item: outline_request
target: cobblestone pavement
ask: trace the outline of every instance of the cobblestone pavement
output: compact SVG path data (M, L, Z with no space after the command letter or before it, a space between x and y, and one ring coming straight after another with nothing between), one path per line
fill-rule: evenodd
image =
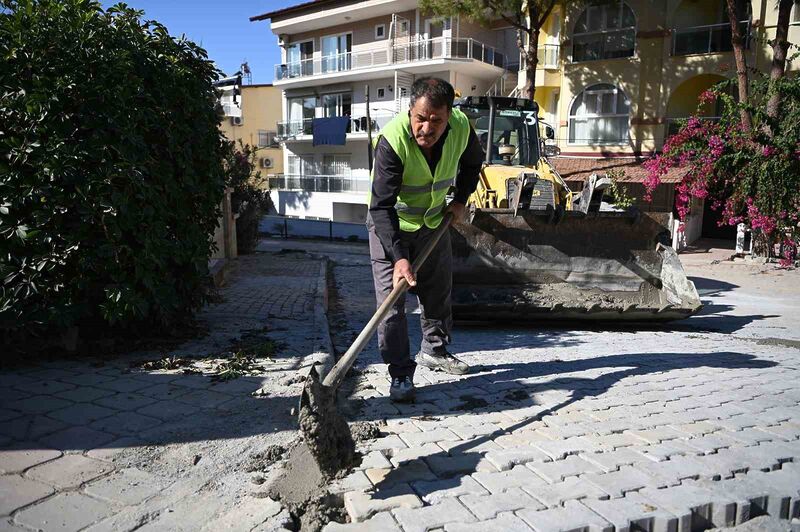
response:
M744 265L715 265L705 256L687 256L684 261L706 304L703 314L675 324L644 329L561 328L549 323L540 327L456 326L452 348L477 370L468 376L454 377L418 368L415 380L419 387L416 405L395 405L386 400L389 382L373 341L357 363L357 376L350 402L359 419L384 422L382 437L363 445L363 466L338 486L353 524L328 524L326 532L352 530L539 531L685 531L736 525L767 512L773 523L800 515L800 345L798 272L781 273ZM353 246L348 254L334 254L330 320L336 350L342 353L375 309L367 257ZM412 347L419 343L419 327L412 319Z
M289 514L277 503L265 497L263 480L257 473L271 473L263 459L267 450L296 438L296 423L289 411L295 405L302 385L290 383L300 367L326 355L330 345L319 286L325 263L298 252L277 252L239 257L218 302L204 309L199 318L210 334L167 352L155 351L111 359L53 361L0 372L0 531L10 530L274 530L290 524ZM181 369L145 371L132 362L173 356L200 356L218 353L249 334L251 339L269 339L283 344L271 359L260 360L264 370L255 375L216 383L207 375L215 361L198 361L195 366L207 374L185 374Z

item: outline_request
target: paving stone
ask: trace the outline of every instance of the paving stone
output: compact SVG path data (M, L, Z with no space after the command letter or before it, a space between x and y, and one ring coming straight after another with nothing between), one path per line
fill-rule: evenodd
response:
M147 388L153 384L139 380L130 378L116 378L116 379L96 384L96 387L122 393L133 392Z
M588 437L580 436L557 441L545 442L537 442L532 445L540 449L550 457L555 460L561 459L573 454L600 452L602 449Z
M521 510L516 514L537 532L613 532L613 526L596 513L577 501L567 501L562 508L553 508L539 511L533 510Z
M518 532L529 532L533 530L523 521L518 517L510 513L499 514L497 518L470 524L462 523L447 524L444 528L445 532L507 532L511 531Z
M3 407L27 414L42 414L68 406L72 404L70 401L58 398L51 395L37 395L23 399L10 402Z
M568 477L565 481L553 484L527 485L521 485L521 488L535 498L543 503L546 507L551 508L562 506L566 501L584 499L609 499L608 493L600 488L577 477Z
M117 438L113 435L81 426L79 427L71 427L44 437L40 440L43 444L53 448L65 451L75 450L82 451L93 449L99 447Z
M70 375L62 377L59 380L82 387L96 386L95 385L113 380L117 377L93 372L83 372L76 375Z
M23 478L17 475L4 475L0 477L0 516L9 515L16 510L24 506L26 506L55 492L52 487L32 480Z
M108 417L117 413L117 411L112 409L92 404L85 404L79 403L50 413L49 416L63 422L75 425L87 425L95 421Z
M386 436L369 441L365 444L365 448L372 450L389 450L402 449L407 447L406 443L401 440L395 433L390 435Z
M485 458L501 471L507 470L517 465L524 464L531 462L543 462L550 461L551 457L543 451L536 447L530 446L522 448L517 448L499 451L493 451L486 453Z
M544 480L523 465L517 465L509 470L497 472L476 472L471 476L493 494L502 492L517 487L527 487L533 489L546 484Z
M437 442L437 445L450 455L457 456L464 454L483 454L492 451L501 451L504 449L493 441L484 439L486 437L481 437L476 439L461 441L443 441ZM495 470L494 466L491 466L492 470Z
M459 441L460 439L457 435L448 429L444 428L440 428L429 431L416 433L405 432L400 435L401 439L405 441L410 447L422 445L428 443L434 443L440 441Z
M477 495L488 495L488 491L478 483L471 476L461 476L447 479L440 479L433 481L419 481L410 483L415 492L419 494L426 503L431 504L435 504L446 499L468 494Z
M198 407L196 406L171 400L160 400L137 410L137 413L153 418L156 418L164 421L178 419L182 419L198 412Z
M734 431L724 430L720 432L721 435L729 437L747 446L759 445L759 443L773 441L779 439L776 436L755 428L745 428L745 429Z
M372 451L365 454L362 458L361 462L358 467L360 469L391 468L392 465L383 453L379 451Z
M69 488L76 487L113 469L108 463L78 455L66 455L57 459L35 467L26 472L26 477L62 488Z
M764 422L756 415L745 413L746 414L736 415L726 419L719 419L714 421L714 424L718 425L723 428L732 431L738 431L746 428L759 426Z
M131 506L136 505L151 497L171 484L169 480L151 474L134 468L126 468L117 471L110 475L89 484L85 487L85 492L90 495L102 500Z
M769 456L761 455L756 451L751 452L743 448L739 448L734 450L724 449L715 454L706 455L697 458L707 468L714 471L723 478L728 478L732 477L737 473L745 473L750 470L755 470L764 469L769 470L778 466L777 460Z
M620 433L597 436L588 436L588 439L596 444L603 451L620 449L625 447L638 446L644 443L641 439L631 434Z
M365 473L373 484L381 489L385 489L399 483L408 483L420 480L435 480L436 476L432 473L426 464L420 460L414 460L404 463L399 467L392 469L381 468L365 470Z
M784 422L779 424L761 428L760 430L786 438L788 440L796 439L800 438L800 423L790 421L788 422Z
M796 441L792 442L782 442L766 442L759 445L755 451L769 458L778 464L782 464L786 462L800 462L800 442Z
M709 527L723 527L734 526L736 521L736 504L735 500L720 493L687 483L682 485L660 489L645 488L637 493L647 501L662 508L676 516L678 520L677 532L687 532L705 529Z
M8 436L16 440L25 441L30 441L37 440L43 436L57 431L67 427L65 423L46 416L37 415L35 416L23 416L6 422L0 423L0 434Z
M498 426L494 424L487 423L475 426L466 424L448 425L448 428L454 432L460 439L469 440L481 436L490 435L494 433L502 433L502 429Z
M358 470L353 472L345 477L346 478L336 480L329 485L328 490L334 494L342 494L353 491L367 491L372 489L373 487L372 483L363 471Z
M0 473L4 474L17 473L21 472L31 467L54 459L60 457L62 453L58 450L46 448L35 444L28 443L26 444L18 444L17 446L0 450Z
M71 492L69 493L61 493L40 503L21 511L16 517L16 521L26 526L37 529L56 530L78 530L98 521L113 511L107 504L79 493Z
M720 430L721 427L717 424L706 421L696 421L698 422L678 424L674 425L675 428L682 432L689 434L693 437L702 436Z
M481 463L487 461L478 453L467 453L454 456L447 456L435 455L426 457L425 461L436 475L442 478L447 478L464 473L469 474L478 471ZM491 470L494 470L493 465Z
M344 507L351 519L355 522L365 521L377 513L391 510L397 508L417 508L423 506L423 502L414 492L408 484L401 484L389 489L372 493L354 492L344 493Z
M37 394L50 395L63 391L75 388L75 385L54 380L44 380L34 379L33 381L25 382L13 387L17 390L35 395Z
M668 426L664 426L646 430L634 430L628 432L650 444L657 444L666 441L691 437L690 434Z
M377 514L367 521L358 523L342 524L332 522L326 525L322 532L402 532L394 518L389 512L383 512Z
M572 455L562 460L544 463L530 463L526 465L541 477L550 483L562 482L566 477L577 476L587 473L600 473L604 471L588 461L582 459L581 457Z
M180 375L175 378L170 380L170 384L172 385L199 390L205 390L214 386L214 382L208 377L204 375Z
M383 430L388 433L394 434L413 433L419 433L423 431L412 420L400 418L396 418L394 419L387 419L385 428Z
M152 428L162 424L162 420L132 412L121 412L112 416L102 419L91 424L91 428L116 434L137 434L144 430Z
M491 494L483 496L479 495L465 495L460 498L463 504L480 520L487 520L495 518L499 513L526 509L541 510L546 508L540 502L532 497L526 492L519 488L511 488L504 492Z
M642 530L647 530L653 532L671 532L677 529L678 520L675 515L662 509L635 493L632 493L623 498L604 500L587 500L582 503L600 515L614 526L615 532L626 532Z
M703 451L691 446L685 441L672 440L658 444L650 445L637 449L640 452L647 458L656 461L662 461L667 460L674 456L683 456L702 455Z
M440 446L435 443L424 444L424 445L402 448L391 453L390 460L391 464L395 467L399 467L402 463L437 455L442 456L446 453Z
M475 521L475 517L456 499L450 498L439 504L415 509L402 508L391 511L405 532L423 532L440 527L449 523L469 523Z
M117 392L86 386L80 386L70 390L59 392L54 396L74 402L81 403L88 403L96 400L100 398L115 394Z
M689 446L697 449L704 454L711 454L720 450L740 445L739 441L721 432L717 432L699 437L692 438L685 440L685 444Z
M635 468L649 475L662 479L670 486L680 484L682 480L703 478L716 479L720 477L719 473L712 467L694 457L676 456L671 459L666 461L658 462L649 461L636 464Z
M669 484L662 479L647 474L631 466L624 466L618 471L599 474L597 473L590 473L581 477L581 480L588 482L608 493L613 498L623 497L626 493L639 490L645 487L654 487L656 488L665 487Z
M641 453L636 451L637 447L624 447L615 450L599 453L590 453L578 455L584 460L593 464L605 472L617 471L621 466L629 465L651 461Z
M232 399L231 395L221 393L209 390L194 390L176 398L175 400L184 403L204 408L215 408Z
M272 519L279 515L282 508L280 503L269 498L265 499L248 497L222 515L209 521L202 527L201 532L217 532L223 530L261 531L276 530L270 526Z
M156 400L147 396L131 393L118 393L95 401L95 404L122 411L130 411L139 409L155 402Z
M588 426L578 423L574 423L572 424L540 427L535 431L551 440L563 440L569 438L581 436L592 433L587 427Z
M99 448L93 449L87 452L86 455L92 458L109 462L113 462L117 456L131 448L144 446L144 442L136 438L130 437L123 437L106 444Z
M189 392L190 389L168 383L159 384L137 390L136 393L142 395L150 397L159 400L171 400L176 398Z

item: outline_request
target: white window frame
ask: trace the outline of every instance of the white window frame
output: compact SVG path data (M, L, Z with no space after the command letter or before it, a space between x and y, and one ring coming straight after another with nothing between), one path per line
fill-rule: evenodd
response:
M320 110L320 117L325 117L326 108L324 102L326 97L335 96L336 98L336 114L331 116L339 117L348 116L352 116L353 99L353 92L349 90L342 90L340 91L336 91L320 94L317 100L317 105ZM343 97L346 93L350 96L350 115L345 115L344 112Z
M352 155L348 153L325 153L322 157L322 175L334 176L348 178L352 178ZM340 170L346 166L346 171L340 174ZM338 161L337 159L342 159Z
M284 63L289 70L292 64L289 60L289 49L296 46L298 47L303 44L311 42L311 55L306 59L300 59L299 64L299 75L289 77L300 77L308 75L304 73L304 61L311 61L311 74L314 74L314 57L317 51L315 40L313 39L305 39L287 44L284 49L285 51L285 59Z
M794 4L791 11L790 18L790 25L800 25L800 0L795 0Z
M632 13L634 18L634 22L633 26L629 26L614 28L603 27L597 30L582 32L576 32L574 26L572 36L572 48L570 51L570 58L573 63L619 59L624 59L637 56L636 36L638 25L638 19L634 10L623 0L617 0L619 11L618 17L621 22L623 18L624 7L627 7ZM575 60L575 42L578 37L597 35L604 35L610 33L622 32L625 31L633 31L633 52L628 56L611 58L585 59ZM588 18L592 9L601 7L603 5L590 1L576 19L576 21L583 17L584 13L587 15L587 27L589 26L588 22Z
M382 40L387 38L386 33L386 24L379 24L375 25L375 39L378 40ZM379 35L379 29L382 34L383 35Z
M584 139L572 140L572 126L573 120L586 120L616 118L627 117L627 135L630 136L630 118L631 114L630 103L627 93L620 88L617 84L611 83L597 83L587 87L573 97L568 108L567 145L572 146L591 146L595 145L614 146L621 146L629 144L627 139L607 141ZM615 95L613 102L613 113L589 113L582 115L577 115L573 114L573 110L575 103L579 96L585 95L586 93L595 94L607 94L611 93ZM617 113L617 97L620 91L628 102L628 113ZM603 88L598 90L593 88L601 85L612 85L612 89Z
M273 130L262 130L260 128L257 132L258 138L257 143L257 147L261 148L270 147L276 147L278 144L276 140L277 132ZM262 134L266 137L267 142L262 144Z
M352 30L333 34L325 35L320 38L320 45L319 49L320 53L320 74L322 75L339 72L352 70L352 48L354 43ZM331 57L325 55L324 46L325 39L334 38L347 37L349 34L351 49L349 52L340 52L334 57L337 57L337 68L334 70L326 70L324 69L326 57ZM346 58L349 64L348 68L338 68L339 56L345 55L350 53L350 56Z

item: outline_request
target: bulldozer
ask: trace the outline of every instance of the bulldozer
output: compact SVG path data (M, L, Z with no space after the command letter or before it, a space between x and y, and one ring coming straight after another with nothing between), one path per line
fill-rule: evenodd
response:
M558 151L541 137L541 129L545 129L545 140L554 138L553 129L539 121L537 104L533 100L485 96L457 100L456 107L466 114L484 147L486 157L476 190L468 200L470 223L453 224L450 229L453 249L453 284L452 299L454 319L465 321L536 321L546 319L632 321L665 321L686 318L702 308L695 285L687 277L676 253L670 246L669 213L647 213L634 208L621 209L606 201L611 180L605 175L591 174L580 192L573 192L548 159Z

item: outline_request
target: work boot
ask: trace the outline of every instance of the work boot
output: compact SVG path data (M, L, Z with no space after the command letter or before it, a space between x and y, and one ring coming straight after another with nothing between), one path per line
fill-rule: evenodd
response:
M466 374L470 371L470 367L464 362L460 360L448 352L444 352L439 354L428 354L421 351L416 356L416 363L433 370L446 372L450 374L461 375Z
M404 376L402 377L396 377L392 378L390 390L390 400L393 402L412 402L415 397L415 389L412 378L408 376Z

